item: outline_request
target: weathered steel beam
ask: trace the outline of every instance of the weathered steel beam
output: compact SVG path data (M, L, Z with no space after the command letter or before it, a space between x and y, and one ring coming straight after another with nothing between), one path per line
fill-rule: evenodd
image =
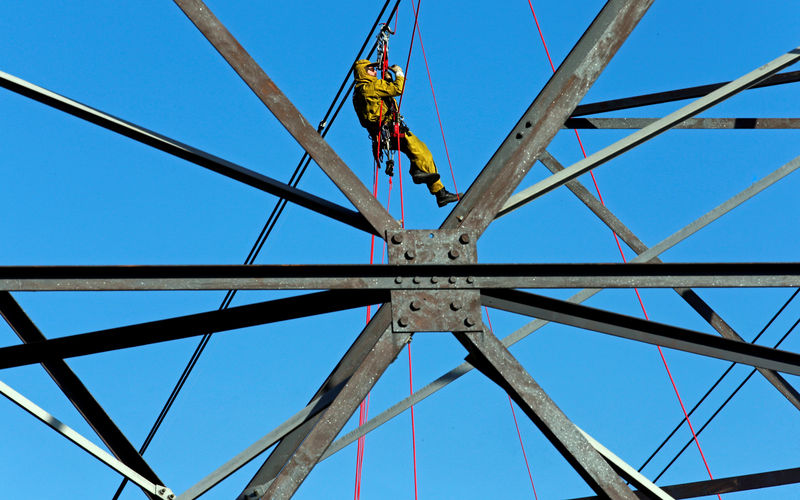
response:
M507 349L489 330L481 332L455 333L456 338L470 353L469 360L471 364L504 389L594 491L609 498L618 499L636 498L620 477L609 465L575 425L571 422Z
M443 227L455 227L459 225L482 233L495 217L500 209L530 169L538 155L544 150L617 51L652 4L652 0L612 0L607 3L503 142L446 220Z
M708 480L661 487L665 492L676 499L693 498L718 494L730 493L781 486L784 485L800 483L800 468L787 469ZM635 493L639 499L651 499L646 493L637 491ZM593 496L573 500L596 500L601 497ZM776 499L780 493L776 492Z
M167 341L282 321L365 306L377 301L388 300L388 293L361 290L321 292L173 318L39 341L32 343L0 348L0 369L50 361Z
M481 295L483 305L507 311L556 322L575 327L702 355L796 375L800 375L800 354L789 352L716 336L585 306L515 290L484 290Z
M583 104L576 107L570 118L587 115L645 106L701 97L732 82L717 83L642 95L599 102ZM784 84L800 81L800 71L794 71L774 75L750 87L752 89Z
M388 212L371 194L363 184L275 84L255 61L201 0L174 0L177 5L273 114L292 136L309 154L326 174L367 220L375 234L383 235L386 229L399 228L400 224Z
M497 215L503 215L521 206L608 161L668 130L677 124L719 103L790 65L800 60L800 48L796 48L791 51L760 67L659 120L581 160L560 172L538 182L532 186L510 197Z
M648 251L647 246L577 180L571 180L566 185L574 194L633 250L638 254L642 254ZM675 288L676 292L722 336L731 340L745 341L742 337L729 325L701 298L692 290L688 288ZM779 374L773 371L759 368L759 372L793 405L800 410L800 393ZM540 160L552 173L556 173L564 168L553 156L546 152L540 156ZM649 262L656 263L661 263L660 258L655 257ZM796 164L800 168L800 158Z
M361 214L241 166L103 112L32 84L16 77L0 71L0 86L49 106L55 108L124 136L185 160L222 175L281 198L361 230L372 232L373 230Z
M130 480L145 491L149 497L164 500L171 500L174 496L171 490L159 483L154 483L126 465L72 429L4 383L0 381L0 394L8 399L49 427L106 465Z
M123 463L154 484L163 484L163 482L150 467L77 376L63 360L53 359L42 363L43 367L60 389L112 453ZM9 292L0 291L0 313L11 328L25 344L33 344L47 341L45 337ZM157 498L149 492L144 492L151 498Z
M0 266L0 290L19 291L219 290L238 289L311 290L328 289L351 290L400 290L526 288L659 288L692 287L714 288L723 287L800 287L800 263L665 263L652 261L648 263L530 264L461 264L295 265L101 266Z
M795 129L800 128L800 118L690 118L672 127L672 129ZM656 122L659 118L602 118L590 117L588 118L571 118L566 121L563 128L570 129L641 129Z

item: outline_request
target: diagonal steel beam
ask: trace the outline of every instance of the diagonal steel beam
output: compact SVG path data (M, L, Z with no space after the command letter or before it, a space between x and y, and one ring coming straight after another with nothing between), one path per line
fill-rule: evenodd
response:
M380 236L384 235L386 229L399 228L400 224L388 212L371 194L364 185L266 74L263 70L201 0L174 0L178 6L214 47L295 139L309 154L334 183L368 221L374 233Z
M666 486L661 487L664 491L676 499L693 498L727 493L731 493L800 483L800 468L792 468L767 472L751 474ZM647 499L652 498L645 493L636 491L635 493L639 499ZM600 497L584 497L576 500L596 500Z
M762 130L771 129L800 129L800 118L690 118L672 127L672 129L758 129ZM587 118L571 118L566 121L563 128L570 129L641 129L656 122L658 118L603 118L589 117Z
M503 388L537 426L553 445L596 493L602 496L615 499L636 498L620 477L590 443L577 427L571 422L500 341L489 331L456 333L456 338L470 353L471 363L485 375Z
M547 146L625 40L652 4L652 0L609 0L503 142L446 220L443 227L460 226L482 233L532 166L536 158Z
M356 212L266 176L167 137L108 114L30 83L14 76L0 71L0 86L19 94L142 143L263 191L283 198L291 202L361 230L372 232L372 228L362 216Z
M538 182L532 186L510 197L497 215L503 215L521 206L577 177L673 127L677 124L719 103L790 65L800 60L800 46L732 82L687 105L646 127L606 147L560 172Z
M119 461L90 441L23 396L4 383L0 381L0 393L9 400L94 457L133 482L143 489L149 498L168 500L174 498L172 491L159 483L155 483Z
M629 339L717 358L797 375L800 375L800 354L729 339L633 317L515 290L486 290L481 293L482 304L486 306L556 322L563 324Z
M389 365L397 356L410 339L410 335L393 333L391 329L385 326L387 322L384 318L373 318L366 329L383 330L377 342L350 377L334 400L321 416L316 424L262 495L261 499L287 499L291 497L320 459L322 455L352 415L359 404L365 397Z
M711 92L718 89L731 82L717 83L642 95L599 102L583 104L576 107L570 118L592 114L633 108L705 96ZM794 71L774 75L750 87L752 89L796 82L800 81L800 71Z
M576 179L568 182L566 186L594 213L632 249L638 254L643 254L648 250L647 246L626 226L581 184ZM721 335L726 338L739 341L745 340L715 312L702 298L689 288L675 288L675 291ZM779 374L771 370L758 368L759 372L783 395L788 399L790 403L800 410L800 393L787 381ZM562 165L551 155L546 152L539 157L541 162L554 174L564 169ZM654 257L650 262L661 262L660 258ZM794 160L800 167L800 157Z
M666 251L721 217L800 167L800 156L798 158L779 168L691 223L652 247L631 261L633 263L648 261ZM413 405L418 403L461 377L474 368L468 363L464 363L444 374L409 397L405 398L333 443L323 457L323 459L341 450L362 436L399 415ZM518 329L502 339L504 345L511 346L546 325L548 321L537 319ZM573 303L582 303L601 291L600 289L584 289L566 300Z
M111 452L123 463L154 484L164 484L101 406L82 382L63 360L53 359L42 362L42 366ZM25 344L33 344L47 341L45 337L20 306L8 292L0 292L0 313L11 328ZM145 493L152 499L153 495L146 491Z
M282 321L365 306L374 302L388 299L388 294L369 290L319 292L236 307L86 333L36 341L29 343L0 348L0 369L50 361L167 341Z

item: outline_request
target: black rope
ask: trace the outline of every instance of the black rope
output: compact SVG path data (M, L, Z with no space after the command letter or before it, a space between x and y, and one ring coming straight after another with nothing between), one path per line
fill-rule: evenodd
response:
M730 372L736 363L731 364L701 398L688 413L687 417L690 417ZM799 287L780 308L765 325L751 343L755 343L765 332L777 318L788 306L800 291ZM641 472L644 468L659 452L675 434L686 421L686 417L684 417L656 449L639 468L638 471Z
M139 451L140 455L144 453L152 441L210 340L212 334L204 334L158 416ZM245 260L245 265L253 264L275 226L288 202L285 198L280 198L273 209L249 253ZM344 97L339 103L334 114L330 116L349 79L353 70L351 65L325 115L318 126L318 130L324 138L338 115L354 86L354 82L351 83ZM292 187L296 187L304 174L311 160L310 156L305 151L290 179L289 183ZM377 17L356 56L356 60L360 59L375 29L392 0L387 0ZM228 290L219 308L221 310L228 308L236 294L237 290ZM111 500L118 500L127 482L124 478ZM397 11L400 0L396 0L387 22L391 21ZM374 45L366 57L371 57L375 49Z
M698 431L695 435L699 436L703 431L735 395L755 373L757 370L754 368L714 413ZM658 475L654 480L654 482L661 478L661 477L674 463L695 439L690 439L676 455ZM775 345L774 348L777 348L788 336L800 322L799 318L789 329Z

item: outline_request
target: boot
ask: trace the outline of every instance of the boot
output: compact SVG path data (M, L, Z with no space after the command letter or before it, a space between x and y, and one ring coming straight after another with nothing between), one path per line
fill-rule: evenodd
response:
M410 171L412 180L415 184L432 184L440 179L440 175L437 173L427 173L421 170L415 169Z
M459 200L461 194L454 194L449 192L444 188L443 188L435 193L437 203L439 207L443 207L448 204Z

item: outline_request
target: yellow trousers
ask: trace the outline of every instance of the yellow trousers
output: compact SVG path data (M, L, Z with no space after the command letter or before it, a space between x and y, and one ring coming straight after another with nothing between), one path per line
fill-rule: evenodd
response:
M398 143L399 141L399 150L407 156L410 162L409 172L416 170L420 170L427 173L437 173L437 168L433 160L432 154L424 143L409 131L403 133L398 141L397 137L393 135L390 141L390 150L398 150ZM438 180L433 183L427 185L431 194L434 194L444 188L442 182ZM375 153L377 158L377 144L374 144Z

